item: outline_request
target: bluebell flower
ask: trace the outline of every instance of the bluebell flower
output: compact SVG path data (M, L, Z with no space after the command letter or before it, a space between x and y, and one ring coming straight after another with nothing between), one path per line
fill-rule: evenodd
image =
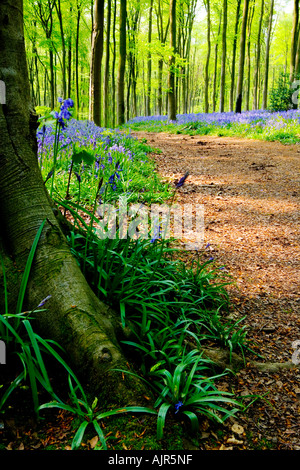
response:
M183 402L181 401L180 401L176 404L175 405L175 411L176 409L175 414L178 413L180 407L183 406Z
M80 173L74 172L76 176L79 183L81 183L81 176L78 174Z
M45 305L45 303L53 296L49 295L41 301L37 307L38 308L39 308Z
M183 185L189 174L189 172L186 172L184 176L180 178L181 179L177 182L179 183L176 183L176 188L178 188L182 186L183 186Z

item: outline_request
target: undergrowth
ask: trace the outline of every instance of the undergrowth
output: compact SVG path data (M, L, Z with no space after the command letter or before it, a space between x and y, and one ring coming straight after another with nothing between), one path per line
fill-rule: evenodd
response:
M155 166L148 154L151 148L119 132L101 130L90 124L71 121L68 127L61 114L52 114L43 118L39 134L39 159L46 186L53 192L53 198L71 222L68 234L69 245L88 282L98 297L119 312L121 326L128 334L122 345L142 379L147 383L155 398L151 407L126 407L120 410L103 410L98 397L90 400L73 370L68 365L60 346L42 338L34 332L34 312L30 312L25 319L22 304L41 228L38 233L23 278L16 313L4 312L0 317L1 338L11 345L10 352L19 358L21 371L0 397L0 411L4 412L8 399L14 390L29 379L35 412L39 414L43 410L54 407L74 414L78 420L78 427L72 442L72 449L80 448L87 430L92 427L99 437L99 448L107 449L106 439L101 423L108 418L123 413L144 413L156 416L157 440L163 439L169 415L174 419L186 419L195 431L199 428L199 417L204 416L221 423L243 409L243 405L232 394L218 389L218 379L228 372L215 373L215 364L203 356L202 349L206 344L225 347L231 352L238 351L245 353L248 347L245 328L240 326L242 319L234 323L224 317L231 304L225 287L231 280L210 261L205 261L204 250L195 252L193 262L189 268L179 260L178 251L170 241L160 236L122 238L119 226L115 227L114 237L107 236L108 226L99 236L99 225L103 224L103 218L98 212L99 205L116 201L123 194L129 201L142 203L163 202L176 197L174 190L163 182L155 172ZM68 398L61 398L53 388L47 369L47 355L55 360L65 372ZM47 391L50 401L40 404L39 399L39 388ZM44 307L47 299L43 299L37 309Z

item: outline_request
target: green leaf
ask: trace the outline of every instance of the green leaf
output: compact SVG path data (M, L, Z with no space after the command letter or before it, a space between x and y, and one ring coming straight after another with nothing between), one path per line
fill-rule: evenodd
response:
M88 421L83 421L85 422L82 422L77 431L73 439L71 449L73 450L79 447L82 441L86 428L89 423Z
M44 226L46 221L46 218L42 223L36 235L29 254L23 275L19 292L17 304L16 311L17 314L21 312L26 289L29 276L34 257L38 243L40 237Z
M157 437L158 439L162 439L163 435L163 431L165 424L166 416L168 411L171 406L171 404L169 403L163 403L160 407L158 414L157 423Z
M91 153L84 149L80 150L75 150L72 157L74 164L79 164L83 162L84 163L88 165L92 164L94 161L94 157Z

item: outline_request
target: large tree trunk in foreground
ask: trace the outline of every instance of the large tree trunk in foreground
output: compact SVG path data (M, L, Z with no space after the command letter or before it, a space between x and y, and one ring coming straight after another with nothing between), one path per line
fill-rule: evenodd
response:
M28 310L36 307L42 299L49 295L53 296L47 304L47 311L39 314L33 322L33 327L40 330L48 338L54 339L64 347L78 373L82 375L94 391L102 390L112 401L124 404L130 402L130 396L137 402L140 389L135 382L133 395L131 380L125 373L126 380L120 380L120 373L109 371L114 367L126 368L126 362L118 343L118 320L114 312L98 300L87 284L72 255L52 209L47 192L44 187L36 156L36 119L31 108L24 42L22 0L7 0L4 4L0 2L0 41L1 45L0 66L0 79L6 83L6 105L0 105L0 244L8 255L13 258L18 269L23 269L30 249L37 232L42 223L46 219L36 254L28 288L26 303Z

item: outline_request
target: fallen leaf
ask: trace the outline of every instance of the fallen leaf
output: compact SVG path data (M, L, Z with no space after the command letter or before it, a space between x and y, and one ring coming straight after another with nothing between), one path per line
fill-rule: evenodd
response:
M226 442L228 444L232 444L239 445L243 444L243 441L242 440L238 440L233 437L229 438L228 438Z
M89 444L92 449L94 449L99 440L98 436L96 436L94 437L88 441Z
M234 424L231 429L232 429L232 431L236 434L240 435L244 433L244 428L241 426L237 424Z

